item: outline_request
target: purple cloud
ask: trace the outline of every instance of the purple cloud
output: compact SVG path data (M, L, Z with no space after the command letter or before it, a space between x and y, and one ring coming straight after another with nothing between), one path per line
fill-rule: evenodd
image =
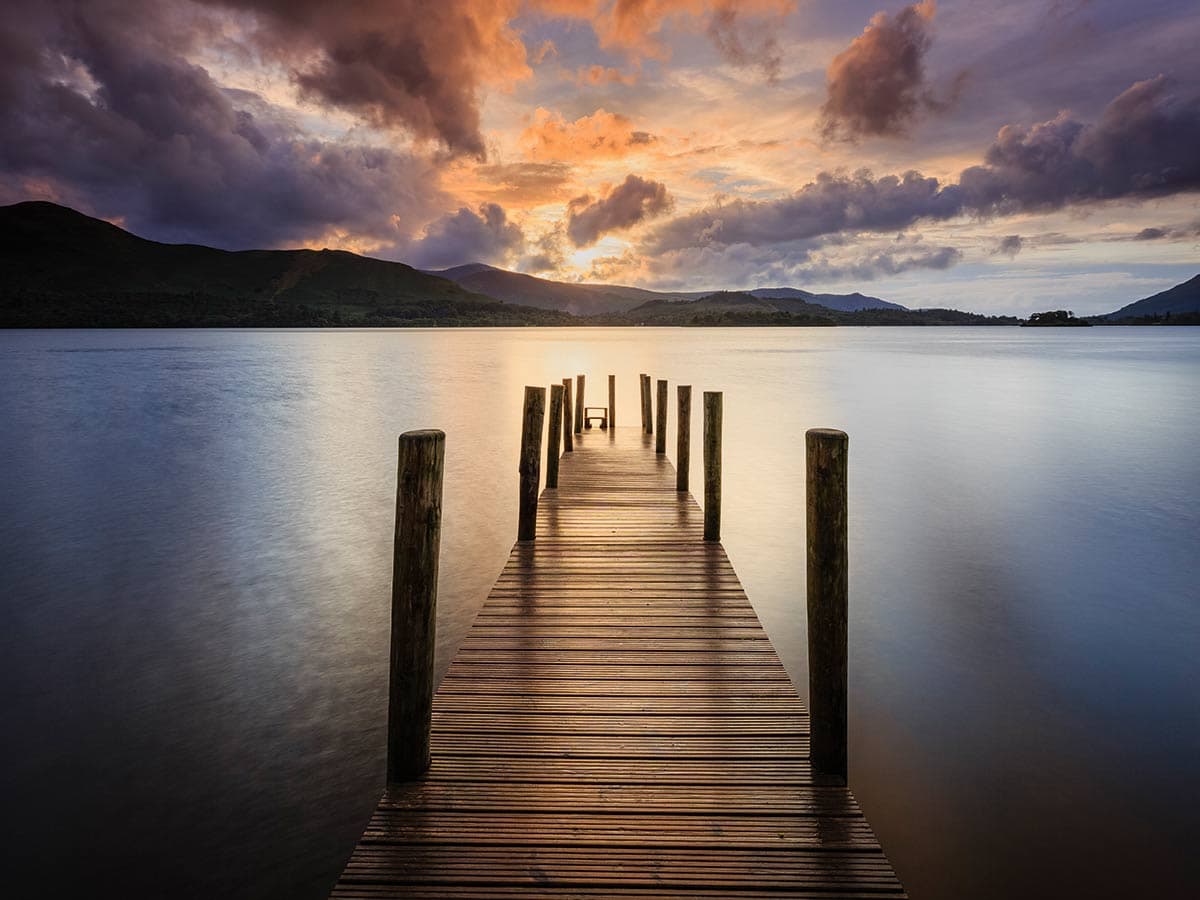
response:
M629 174L624 181L600 198L584 195L571 201L568 206L566 231L569 238L576 247L590 246L598 241L605 233L627 229L644 220L663 213L671 206L671 199L664 184Z
M503 263L523 249L525 238L521 228L508 220L505 210L496 203L485 203L480 206L477 212L464 207L454 213L443 216L427 226L421 239L412 243L404 251L405 261L417 267L431 269L447 268L470 262Z

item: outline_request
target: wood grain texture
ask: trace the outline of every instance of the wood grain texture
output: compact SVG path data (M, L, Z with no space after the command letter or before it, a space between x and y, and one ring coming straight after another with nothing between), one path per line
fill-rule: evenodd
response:
M522 434L519 465L519 508L518 541L529 541L535 538L537 526L538 491L540 482L540 463L542 436L546 401L546 388L525 386L522 422Z
M573 382L571 378L566 378L561 381L564 389L562 436L564 453L573 452L574 446L573 438L574 422L574 415L572 398Z
M421 430L402 433L399 442L393 566L388 717L387 779L389 783L409 781L421 775L429 766L436 620L445 444L445 434L439 430Z
M687 492L690 488L689 482L690 476L690 452L691 438L690 434L691 420L691 398L692 390L690 385L678 385L677 393L676 489L680 492Z
M558 477L560 465L564 394L564 387L560 384L550 386L550 399L549 416L547 432L547 451L546 484L547 489L555 489L558 485Z
M703 442L704 496L705 502L703 528L704 541L720 541L721 516L723 395L719 392L703 392Z
M822 781L845 785L848 772L848 611L847 434L835 429L809 429L806 434L806 580L810 690L813 735L812 752L814 770Z
M690 494L678 492L672 465L654 451L654 438L638 427L580 434L571 455L562 457L560 487L540 496L536 543L517 544L433 699L431 768L419 781L388 787L333 892L341 900L397 898L639 898L892 898L906 896L849 789L816 783L809 763L809 718L719 543L703 541L703 513Z

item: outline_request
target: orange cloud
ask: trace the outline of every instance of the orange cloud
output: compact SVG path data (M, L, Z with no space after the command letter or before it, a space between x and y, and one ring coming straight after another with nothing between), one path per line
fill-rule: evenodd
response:
M634 130L631 120L624 116L608 112L602 108L573 122L567 122L558 114L540 107L536 111L531 125L524 130L521 140L531 158L541 160L574 161L601 158L617 158L647 147L657 139L647 132Z
M781 15L794 10L795 0L533 0L531 6L550 16L590 20L603 48L619 48L644 56L661 58L667 55L660 39L662 28L668 22L684 23L690 20L709 20L716 16L727 17L741 13L756 15Z
M581 67L574 72L574 80L577 84L595 86L606 84L617 84L632 85L636 83L638 79L636 72L627 74L616 68L597 65L592 65L587 67Z

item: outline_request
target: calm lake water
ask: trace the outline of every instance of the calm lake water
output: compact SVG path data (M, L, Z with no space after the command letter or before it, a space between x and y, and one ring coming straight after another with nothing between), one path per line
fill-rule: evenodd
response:
M377 799L383 776L388 609L396 434L423 426L448 432L438 663L444 669L506 558L515 530L521 388L587 372L593 401L615 372L622 424L636 425L638 372L725 393L725 546L794 681L805 692L803 430L817 425L844 428L851 436L851 784L913 898L1196 897L1200 884L1200 329L577 329L569 330L0 332L0 661L5 719L1 767L6 863L40 879L39 897L97 893L135 897L321 898L330 888Z

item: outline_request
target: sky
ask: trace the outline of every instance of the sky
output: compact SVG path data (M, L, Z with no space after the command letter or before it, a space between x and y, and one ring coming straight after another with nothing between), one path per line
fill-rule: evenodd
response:
M908 305L1023 315L1052 307L1099 314L1200 273L1200 5L1191 0L928 0L913 4L845 0L4 0L0 22L0 204L40 198L65 204L153 239L228 248L337 247L433 270L478 261L560 280L621 283L666 290L741 289L785 285L823 291L860 291Z

